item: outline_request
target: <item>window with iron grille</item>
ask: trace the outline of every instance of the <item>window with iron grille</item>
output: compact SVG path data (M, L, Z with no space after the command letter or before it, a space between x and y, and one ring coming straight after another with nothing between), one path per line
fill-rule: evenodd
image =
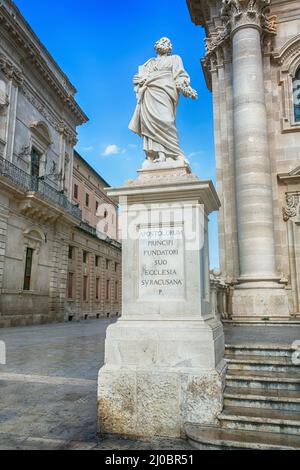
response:
M79 188L77 184L74 184L73 196L75 200L76 199L77 200L78 198Z
M29 291L31 287L31 281L32 267L33 255L34 251L33 249L28 247L26 251L25 267L24 280L24 288L23 286L24 291Z
M38 177L40 176L40 154L33 148L31 152L31 176Z

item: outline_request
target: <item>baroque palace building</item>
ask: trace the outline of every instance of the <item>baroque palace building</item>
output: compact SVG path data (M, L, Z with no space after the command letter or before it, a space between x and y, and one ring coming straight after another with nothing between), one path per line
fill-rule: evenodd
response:
M229 307L231 317L237 321L271 320L276 321L298 321L300 316L300 4L299 0L187 0L192 20L195 24L204 27L206 34L206 56L201 60L208 87L213 93L215 136L215 149L217 168L217 189L222 205L219 222L220 259L222 275L231 293Z
M117 206L106 197L103 189L107 184L74 150L77 140L76 127L88 121L75 99L76 90L39 40L12 1L6 0L0 3L0 327L6 327L120 314L121 264L121 247L117 240Z

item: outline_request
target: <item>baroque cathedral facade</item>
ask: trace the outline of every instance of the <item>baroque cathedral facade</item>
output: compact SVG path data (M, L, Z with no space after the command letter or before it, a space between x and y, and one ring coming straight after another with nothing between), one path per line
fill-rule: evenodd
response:
M215 150L217 170L217 189L222 205L219 218L220 259L222 275L230 290L229 312L235 321L298 321L300 316L300 5L298 0L187 0L192 21L206 30L206 52L202 65L208 87L213 95L215 138Z

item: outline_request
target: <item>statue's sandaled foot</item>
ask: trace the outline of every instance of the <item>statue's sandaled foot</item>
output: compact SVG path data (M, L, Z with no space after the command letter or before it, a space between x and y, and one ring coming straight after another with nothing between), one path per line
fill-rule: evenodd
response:
M163 152L159 152L158 156L158 160L156 161L161 162L166 162L166 156Z

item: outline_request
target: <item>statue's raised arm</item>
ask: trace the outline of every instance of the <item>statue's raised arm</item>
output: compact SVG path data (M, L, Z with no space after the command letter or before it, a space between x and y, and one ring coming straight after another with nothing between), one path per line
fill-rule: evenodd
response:
M180 147L176 123L176 114L180 93L184 96L194 99L198 97L197 93L190 85L190 78L183 65L182 59L177 55L172 55L173 48L171 42L168 38L162 38L154 45L158 56L149 60L144 65L140 66L138 72L134 77L133 81L137 98L137 106L133 117L130 123L129 128L144 139L144 149L147 159L153 162L163 162L169 159L178 160L188 163L186 158Z

